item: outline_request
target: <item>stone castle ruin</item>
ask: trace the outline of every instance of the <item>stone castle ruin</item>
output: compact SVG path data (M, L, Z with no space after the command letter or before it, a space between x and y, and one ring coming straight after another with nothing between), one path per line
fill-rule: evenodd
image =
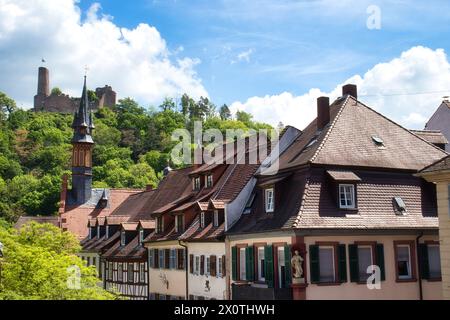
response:
M80 103L80 98L69 97L69 95L57 93L50 93L50 88L49 69L40 66L38 74L38 86L37 93L34 98L34 112L48 112L69 113L73 114L77 109ZM103 107L113 107L116 103L116 93L111 86L106 85L104 88L96 88L95 92L98 100L89 102L91 110L95 111Z

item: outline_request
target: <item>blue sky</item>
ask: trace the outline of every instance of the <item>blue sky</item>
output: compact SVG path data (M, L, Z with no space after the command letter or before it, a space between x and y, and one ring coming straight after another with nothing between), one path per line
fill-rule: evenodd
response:
M449 49L450 29L450 15L442 15L442 12L450 12L450 1L339 1L313 1L266 0L228 1L181 0L135 0L131 4L118 0L100 1L104 13L112 15L118 25L133 28L139 23L144 22L156 27L167 42L169 48L174 51L180 46L184 47L183 56L198 57L201 61L197 70L212 99L218 103L229 103L251 97L288 91L299 95L314 87L329 92L340 82L356 74L364 73L377 63L392 59L413 46L420 45L428 47ZM370 30L365 26L369 15L365 12L370 4L378 5L381 10L382 26L380 30ZM95 1L81 1L82 8L87 9ZM248 60L238 60L238 55L250 52Z
M321 95L338 96L341 84L348 82L358 84L363 101L407 127L421 128L437 107L444 95L450 95L450 64L447 56L450 43L450 2L442 0L419 1L341 0L136 0L132 1L106 0L5 0L0 10L0 72L10 75L0 80L0 91L5 91L26 108L31 107L36 84L36 70L42 57L46 58L51 77L51 84L72 95L78 95L85 64L90 68L88 80L91 87L111 84L121 97L131 96L145 106L156 105L166 97L178 97L185 92L195 97L206 94L218 105L226 103L236 110L252 112L257 120L275 124L279 121L302 127L315 116L315 99ZM373 5L380 9L381 29L367 29L368 9ZM409 95L423 92L428 94Z

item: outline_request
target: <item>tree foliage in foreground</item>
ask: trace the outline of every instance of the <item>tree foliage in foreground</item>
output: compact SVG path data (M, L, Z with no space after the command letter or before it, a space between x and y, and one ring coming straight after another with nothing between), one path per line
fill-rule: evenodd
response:
M80 249L77 239L71 234L67 232L63 232L58 228L50 224L38 224L33 222L25 225L19 230L8 227L3 221L0 225L0 241L4 246L4 257L2 263L2 277L0 287L0 300L106 300L117 299L116 295L105 291L101 286L97 277L95 267L87 267L84 261L75 255ZM78 269L80 273L80 289L73 289L73 271Z

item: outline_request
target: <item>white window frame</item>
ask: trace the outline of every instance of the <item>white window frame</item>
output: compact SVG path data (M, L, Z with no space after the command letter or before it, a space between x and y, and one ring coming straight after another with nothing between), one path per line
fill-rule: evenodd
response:
M164 229L164 221L162 216L158 216L157 218L156 216L156 226L157 230L156 233L162 233Z
M121 246L125 246L126 242L126 235L125 231L121 231L121 237L120 242Z
M265 196L265 207L266 213L273 213L274 211L275 205L275 201L274 196L275 198L274 188L268 188L264 190ZM271 200L269 203L269 199Z
M145 265L144 263L140 263L139 266L139 282L144 283L145 281Z
M205 213L203 210L200 214L200 226L201 228L205 228Z
M265 273L262 277L261 263L263 260L265 264L265 247L263 246L259 246L261 247L256 247L257 255L257 273L258 281L263 282L265 282ZM262 252L262 256L260 256L261 250Z
M373 265L375 264L373 260L374 255L373 248L371 245L358 245L357 248L358 259L358 263L361 261L359 254L359 249L369 249L370 251L370 261L369 266ZM366 273L367 270L359 270L359 277L360 281L364 281L367 279L362 279L361 276L361 272ZM371 276L368 273L367 277ZM360 267L358 264L358 269Z
M218 210L214 210L213 217L213 225L214 227L218 227L219 225L219 214Z
M139 231L139 243L142 244L144 240L144 230L141 228Z
M205 274L206 276L210 276L210 271L211 261L210 256L206 256L205 261L205 267L204 265L205 270Z
M94 228L90 227L89 228L89 239L92 239L92 232L93 234L92 229Z
M223 265L222 258L223 260L222 256L218 256L217 259L217 263L216 268L217 266L217 271L216 273L217 277L221 277L223 276L222 263Z
M323 249L331 249L332 255L331 259L332 263L333 276L333 280L331 282L322 280L322 278L319 271L319 278L319 279L321 283L335 283L337 279L336 278L336 265L335 261L336 257L335 258L336 252L334 251L336 251L335 247L331 246L319 246L319 257L320 255L320 250ZM320 271L320 264L322 263L319 258L319 269Z
M100 225L98 225L97 228L97 237L99 240L100 236Z
M239 271L238 269L239 275L239 279L243 281L247 280L246 267L246 247L244 247L239 249ZM242 263L243 262L245 263Z
M194 273L195 275L199 275L200 273L200 262L201 264L200 256L196 255L195 257L194 255Z
M398 279L401 280L408 280L413 279L412 267L411 250L411 246L408 244L397 244L397 255L395 260L396 264L396 268L398 268L398 249L402 247L404 247L408 248L408 275L402 275L398 274Z
M353 184L339 184L339 207L342 209L354 209L356 208L355 193L355 185ZM347 193L345 188L347 188L350 187L351 189L351 204L349 205L347 205L347 203L349 199L347 199ZM341 201L341 197L342 193L343 193L346 204L344 206Z
M193 190L200 190L201 188L201 178L199 177L194 177L193 180Z
M158 268L160 269L164 269L165 267L165 250L163 249L158 249Z
M170 249L169 262L169 269L172 270L176 270L177 268L177 253L176 249L172 248Z
M106 225L105 238L108 239L109 237L109 225Z
M211 188L213 185L213 175L211 174L207 175L205 177L205 184L207 188Z
M122 282L123 280L123 267L122 263L119 263L117 267L117 281Z

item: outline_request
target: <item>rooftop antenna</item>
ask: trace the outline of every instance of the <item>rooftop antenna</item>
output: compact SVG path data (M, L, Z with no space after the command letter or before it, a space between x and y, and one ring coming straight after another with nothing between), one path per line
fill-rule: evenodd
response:
M89 69L88 65L85 65L85 77L86 77L89 70Z

